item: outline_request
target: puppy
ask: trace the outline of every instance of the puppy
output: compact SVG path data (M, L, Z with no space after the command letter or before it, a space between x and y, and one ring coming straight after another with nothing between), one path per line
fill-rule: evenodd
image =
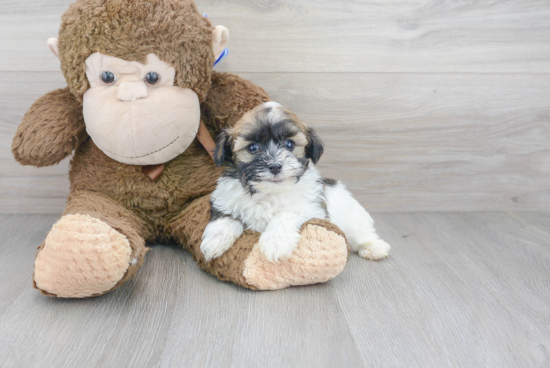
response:
M219 135L215 151L215 161L218 166L223 165L228 166L211 197L211 218L202 237L201 249L207 261L217 258L227 251L246 228L262 233L259 240L259 247L267 259L274 262L289 258L300 240L300 228L307 221L314 218L328 219L344 232L351 249L367 259L376 260L389 256L390 245L379 238L373 226L373 219L352 196L341 182L323 178L315 167L323 152L323 144L313 129L307 127L291 112L274 102L267 102L247 113L233 128L226 130Z

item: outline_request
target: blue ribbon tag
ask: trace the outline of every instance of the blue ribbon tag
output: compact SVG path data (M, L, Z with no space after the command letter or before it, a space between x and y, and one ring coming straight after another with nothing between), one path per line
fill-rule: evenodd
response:
M213 65L214 66L215 66L227 56L229 52L227 48L225 48L222 53L218 58ZM207 16L207 14L204 14L205 19Z
M213 66L215 66L223 59L227 56L229 52L227 48L225 48L222 53L215 62Z

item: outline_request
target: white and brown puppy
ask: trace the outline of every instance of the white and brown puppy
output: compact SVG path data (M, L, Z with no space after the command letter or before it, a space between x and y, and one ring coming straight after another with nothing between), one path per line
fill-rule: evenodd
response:
M223 132L218 138L215 154L216 164L228 166L211 197L211 219L203 235L201 250L207 260L217 258L229 249L246 228L262 233L258 245L269 261L274 261L289 258L300 240L300 228L307 221L314 218L328 219L339 227L345 234L351 249L367 259L376 260L389 256L390 245L379 238L373 226L373 219L345 188L341 182L323 178L315 166L323 152L323 143L312 129L307 127L292 113L274 102L268 102L257 107L245 115L234 127Z

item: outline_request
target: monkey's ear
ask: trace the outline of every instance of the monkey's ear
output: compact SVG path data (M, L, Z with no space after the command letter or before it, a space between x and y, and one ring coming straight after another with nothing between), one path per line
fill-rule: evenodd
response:
M233 163L232 156L232 148L233 140L231 136L226 131L222 131L219 135L217 139L214 155L214 160L217 167L221 166L225 163Z
M314 164L317 164L324 150L323 142L322 141L317 134L312 128L307 128L307 135L308 143L305 149L307 158L311 159Z
M60 59L59 58L58 45L58 38L53 37L48 39L47 44L49 49L56 58Z
M227 46L229 38L229 32L227 28L218 24L212 32L212 45L215 56L215 60L217 60L223 52Z

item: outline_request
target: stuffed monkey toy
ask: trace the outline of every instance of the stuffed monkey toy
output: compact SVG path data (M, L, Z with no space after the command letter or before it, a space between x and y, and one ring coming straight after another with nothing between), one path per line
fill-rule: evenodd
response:
M23 118L12 144L13 157L23 165L45 166L56 164L75 151L70 166L70 193L64 212L38 249L34 267L33 284L43 293L55 297L77 298L101 295L120 286L130 279L143 264L148 242L177 243L189 251L201 267L220 279L253 289L272 289L323 282L333 278L342 271L347 260L347 243L341 231L327 220L311 220L302 227L300 243L290 259L276 263L269 262L257 248L259 234L247 232L222 256L207 263L200 250L201 238L210 217L209 195L215 188L221 169L216 167L205 146L225 127L233 126L244 113L270 99L263 89L235 75L213 72L214 63L224 51L228 40L228 30L222 26L213 27L198 11L193 0L79 0L70 6L63 16L58 38L48 40L49 49L59 58L67 87L49 93L37 100Z

